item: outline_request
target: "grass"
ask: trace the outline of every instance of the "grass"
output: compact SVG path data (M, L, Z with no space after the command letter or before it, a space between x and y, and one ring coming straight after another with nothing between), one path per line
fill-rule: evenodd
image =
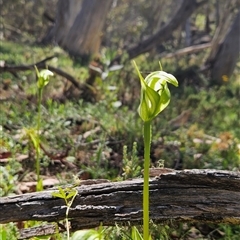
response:
M56 91L56 84L60 85L67 80L55 75L52 84L47 85L43 95L43 103L41 117L41 140L49 155L42 152L40 161L41 167L40 176L57 176L61 183L71 183L74 175L81 173L87 174L88 178L105 178L113 180L127 178L124 172L127 168L129 176L138 176L139 170L136 165L143 167L142 123L136 111L139 102L140 90L139 81L131 64L123 69L114 73L104 81L99 80L96 88L100 97L99 101L93 104L80 99L73 101L68 100L63 103L54 100L51 93ZM165 167L173 167L177 164L173 159L177 160L183 168L202 168L240 170L240 152L239 148L240 140L239 111L240 85L235 75L229 84L221 87L211 87L190 85L179 79L179 89L171 88L172 98L168 108L162 112L160 117L153 120L153 134L151 153L152 165L157 166L159 159L163 159ZM1 100L1 109L0 114L1 124L0 128L1 134L0 146L2 152L9 153L12 159L7 162L1 162L0 171L0 197L16 194L20 182L28 180L27 174L35 172L34 158L35 154L34 149L24 135L24 128L30 129L35 126L37 118L37 102L35 101L34 90L29 91L29 87L36 85L35 72L27 71L14 76L8 73L3 73L0 88L6 94L11 91L11 96L15 96L15 99ZM22 45L9 42L1 42L1 59L12 65L29 64L41 60L55 52L59 54L57 58L50 61L51 65L58 67L68 72L81 82L86 78L88 69L70 60L67 55L58 49L42 48L35 46L26 47ZM197 226L170 223L162 225L151 224L150 232L156 239L163 239L186 236L195 231ZM240 233L240 227L227 225L213 225L210 232L205 236L199 234L206 239L217 233L220 239L239 239ZM101 234L107 233L110 239L132 239L127 237L133 235L131 227L117 227L100 228ZM0 226L0 233L7 239L16 239L17 225L13 223ZM69 166L54 159L51 155L64 154L68 148L66 159L77 167L76 170L69 170ZM184 125L178 126L177 120L174 128L169 124L186 109L190 113ZM144 66L139 68L147 71L157 69L152 66ZM20 84L23 90L12 91ZM166 66L162 60L165 71L173 71ZM27 155L26 159L19 161L21 155ZM134 142L138 142L137 149L133 149ZM3 90L4 84L8 79L7 88ZM125 147L125 156L123 161L123 151ZM128 148L129 155L127 160L126 153ZM137 229L142 233L142 228ZM138 62L144 59L140 57ZM22 98L20 93L24 93ZM133 171L128 170L132 167Z

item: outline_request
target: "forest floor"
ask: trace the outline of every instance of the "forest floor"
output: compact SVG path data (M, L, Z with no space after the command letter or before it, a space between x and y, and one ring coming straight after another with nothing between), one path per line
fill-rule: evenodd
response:
M140 96L140 84L134 69L130 64L122 69L112 73L104 80L97 76L93 87L94 101L90 102L83 98L82 93L74 88L66 78L55 74L44 89L41 111L40 143L41 176L44 188L72 183L79 179L108 179L113 181L142 176L141 172L143 165L143 152L142 123L137 112ZM153 137L151 152L152 167L156 167L163 164L165 167L177 169L191 169L196 168L221 169L235 171L240 171L240 115L239 111L240 87L239 80L235 75L227 85L210 87L194 82L190 75L190 79L178 79L180 85L178 89L171 88L172 96L171 102L167 109L154 120L152 129ZM2 197L14 194L20 194L36 191L36 151L33 140L35 135L38 118L36 73L32 70L13 73L3 72L0 84L0 97L1 107L0 116L1 122L0 129L1 133L0 148L0 173L1 177L0 196ZM67 72L83 85L88 76L88 68L80 65L72 60L58 48L51 49L32 46L28 48L23 45L7 42L1 44L1 67L5 64L17 66L36 63L49 56L56 55L48 64ZM181 239L181 234L193 234L200 231L200 235L206 239L239 239L240 233L240 226L216 225L204 225L204 230L194 225L188 225L182 224L174 228L163 226L170 234L174 234ZM141 57L139 61L139 68L148 71ZM5 229L12 229L11 225L5 225Z

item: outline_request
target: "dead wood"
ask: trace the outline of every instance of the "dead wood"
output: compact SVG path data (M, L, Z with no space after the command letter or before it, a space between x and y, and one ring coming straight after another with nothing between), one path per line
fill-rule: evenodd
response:
M240 195L240 173L227 171L213 170L201 170L165 171L161 170L154 174L155 178L150 178L150 218L156 223L169 220L180 221L223 223L240 224L240 207L239 203ZM117 182L107 182L94 180L92 185L85 185L77 186L78 194L73 203L69 213L69 217L72 230L95 227L101 224L108 226L114 225L115 223L122 224L129 222L132 224L141 224L142 220L142 197L143 179L134 179L132 180ZM64 200L52 197L52 192L57 190L48 190L46 191L26 194L15 196L5 197L0 199L0 223L4 223L31 220L57 222L65 218L66 208Z
M41 61L33 64L27 65L22 65L14 66L8 65L4 62L0 64L0 73L4 72L8 72L16 76L16 73L20 71L34 70L35 72L35 66L39 69L47 69L58 75L59 75L65 78L73 84L68 88L69 89L64 90L64 96L69 99L78 99L80 98L86 100L84 101L96 102L97 100L97 95L96 90L94 86L96 78L100 75L99 71L102 71L102 67L100 61L95 60L90 63L88 67L89 71L89 77L86 79L84 84L79 83L75 78L66 72L58 68L48 65L50 64L45 63L50 60L56 56L50 56L52 57L48 57ZM65 98L60 98L58 99L64 101Z
M61 76L65 78L71 82L77 89L81 90L83 87L74 77L62 70L58 68L50 66L46 62L54 58L56 56L51 56L49 57L48 57L39 62L33 64L27 65L23 65L13 66L5 64L4 65L0 65L0 73L4 72L8 72L14 74L15 74L20 71L34 70L35 72L35 66L39 69L48 69L56 74Z
M21 229L20 232L20 237L18 237L19 240L22 239L26 239L39 236L53 235L54 234L57 232L62 232L63 228L62 230L57 224L47 224L43 225L36 227L29 228L25 229Z
M126 51L129 57L129 59L133 59L141 54L148 52L153 49L158 45L169 39L172 35L173 31L175 30L188 19L195 10L206 3L208 2L204 0L199 2L195 0L193 1L184 0L179 7L170 20L161 28L153 35L152 35L148 38L140 42L135 46L126 49ZM116 58L112 60L111 65L116 62L120 62L122 56L117 56Z
M181 49L177 50L176 52L172 53L164 54L166 53L161 54L161 58L168 58L179 57L183 56L187 54L190 54L198 52L207 48L211 47L211 43L205 43L203 44L195 45Z

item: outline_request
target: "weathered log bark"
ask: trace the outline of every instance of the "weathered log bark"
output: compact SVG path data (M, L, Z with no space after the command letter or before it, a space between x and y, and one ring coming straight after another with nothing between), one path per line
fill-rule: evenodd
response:
M156 223L168 220L185 221L224 223L240 224L240 172L235 172L212 170L185 170L183 171L167 171L154 178L150 179L150 217ZM72 230L99 226L100 222L104 225L111 225L129 222L132 224L141 224L142 220L142 197L143 179L134 179L121 182L108 182L90 185L82 185L76 188L78 190L78 194L71 207L69 214ZM31 220L55 222L65 218L66 208L63 199L55 198L51 195L55 190L49 190L41 192L33 193L16 196L6 197L0 199L0 223L14 222L18 221ZM158 171L154 171L155 176Z

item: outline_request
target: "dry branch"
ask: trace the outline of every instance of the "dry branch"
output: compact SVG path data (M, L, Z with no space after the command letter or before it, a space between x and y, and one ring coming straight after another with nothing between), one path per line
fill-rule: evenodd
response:
M63 77L64 77L71 82L74 86L80 90L84 87L74 78L74 77L69 74L58 68L53 67L45 63L48 61L54 58L56 56L50 56L52 57L48 57L41 61L34 64L26 65L13 66L5 64L2 66L0 66L0 73L4 72L8 72L14 74L19 71L35 70L35 66L39 69L44 69L44 68L48 69L53 72Z
M187 20L195 10L201 6L202 6L208 2L206 0L200 1L201 2L194 0L195 1L182 0L181 4L170 20L161 28L154 34L152 35L148 38L140 42L135 46L126 49L127 54L129 55L129 59L133 59L141 54L148 52L156 47L160 43L162 43L167 40L171 37L174 30L175 30ZM120 62L122 56L121 55L116 57L116 58L112 60L111 65L116 62Z
M211 43L204 43L206 44L201 44L188 47L175 51L177 52L172 53L164 54L166 53L161 54L161 58L169 58L178 57L188 54L196 53L197 52L205 49L211 47Z
M186 170L182 171L175 171L163 173L156 177L150 179L150 217L156 223L168 220L182 221L224 223L240 224L240 173L227 171L213 170ZM95 184L97 180L93 181L94 185L82 185L76 188L78 190L78 194L74 201L69 214L72 230L95 227L100 225L100 223L107 226L129 222L132 224L139 224L142 220L142 197L143 179L134 179L132 180L117 182L107 182ZM12 222L30 220L56 222L65 219L66 207L63 200L52 197L52 192L57 190L48 190L43 192L31 193L17 196L5 197L0 199L0 223Z

